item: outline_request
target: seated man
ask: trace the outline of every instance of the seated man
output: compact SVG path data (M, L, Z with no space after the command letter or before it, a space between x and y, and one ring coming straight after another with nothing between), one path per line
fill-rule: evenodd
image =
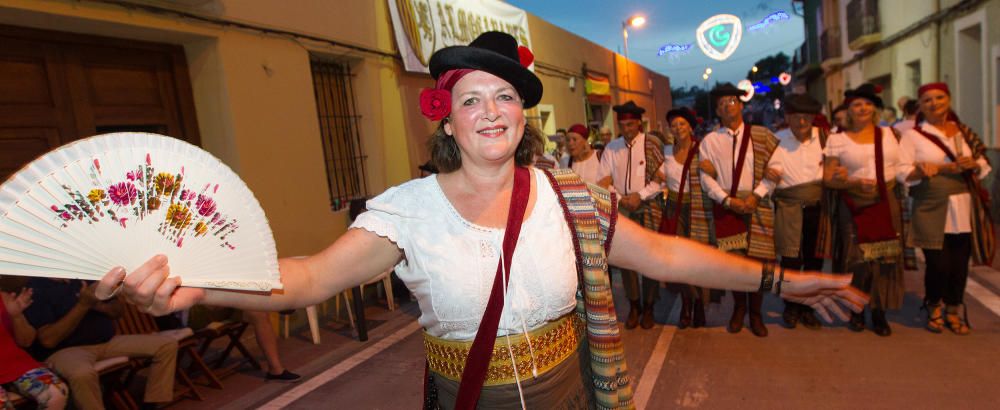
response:
M84 410L104 408L99 376L93 365L98 361L119 356L153 358L144 396L144 407L155 407L157 403L164 403L172 400L177 350L177 342L167 337L155 335L115 335L114 320L121 315L121 304L116 298L101 302L95 294L96 283L89 285L79 280L32 278L27 284L33 291L34 303L25 310L24 315L37 332L37 337L29 352L38 360L44 361L69 382L71 397L77 408Z

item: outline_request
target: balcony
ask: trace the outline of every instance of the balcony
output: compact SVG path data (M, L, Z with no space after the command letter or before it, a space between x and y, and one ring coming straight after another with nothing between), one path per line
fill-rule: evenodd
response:
M876 44L881 41L880 22L877 0L852 0L847 4L848 38L849 48L856 51L863 50Z
M825 29L820 37L820 58L822 66L826 69L831 66L838 65L841 61L841 31L839 27L833 27Z

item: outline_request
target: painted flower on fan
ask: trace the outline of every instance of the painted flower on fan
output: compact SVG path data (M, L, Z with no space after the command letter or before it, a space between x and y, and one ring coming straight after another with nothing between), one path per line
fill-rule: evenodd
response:
M163 172L158 174L154 178L154 185L156 189L157 194L162 195L168 196L172 195L176 187L174 174Z
M72 215L68 212L64 211L59 214L59 217L63 219L64 221L68 221L72 220Z
M100 189L92 189L88 194L88 200L93 204L101 202L106 198L106 194L104 190Z
M169 206L167 211L166 220L169 225L174 228L183 229L190 223L192 216L189 208L181 204L176 203Z
M126 178L130 181L134 181L137 179L136 174L134 171L129 171L128 173L127 171Z
M112 202L120 206L128 205L134 202L138 195L136 187L131 182L119 182L121 183L111 185L108 189L108 195Z
M151 211L156 210L161 206L161 202L159 198L154 197L150 197L147 201L147 209Z
M207 217L215 213L217 206L216 202L212 199L204 195L198 195L198 198L196 202L196 206L198 210L200 216Z
M196 225L194 229L196 233L196 236L201 236L208 232L208 226L205 222L201 221L199 221Z

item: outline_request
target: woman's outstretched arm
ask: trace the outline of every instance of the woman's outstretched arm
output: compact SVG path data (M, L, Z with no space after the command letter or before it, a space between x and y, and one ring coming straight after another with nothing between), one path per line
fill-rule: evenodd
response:
M609 264L637 271L648 277L661 281L685 283L703 287L741 291L756 291L761 287L762 263L755 260L730 254L689 239L661 235L646 229L625 218L619 218L609 254ZM851 275L833 275L811 272L785 271L780 295L787 300L810 305L826 320L832 320L831 313L845 320L849 317L837 303L859 312L867 301L867 296L850 287ZM779 277L780 268L775 268L775 288Z
M364 283L391 268L400 260L402 253L398 247L388 239L362 229L349 229L344 235L320 253L302 259L286 258L278 261L283 290L267 294L236 291L182 287L182 278L170 277L169 262L165 256L157 255L128 275L120 269L112 270L101 281L96 292L99 298L108 299L118 284L124 280L123 291L128 301L154 315L160 315L188 308L196 304L225 306L251 310L273 311L306 306L321 302L346 289Z

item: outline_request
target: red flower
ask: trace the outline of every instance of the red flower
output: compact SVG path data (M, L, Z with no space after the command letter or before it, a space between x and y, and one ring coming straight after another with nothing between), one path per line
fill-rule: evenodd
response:
M527 47L523 46L519 46L518 51L519 61L522 66L526 68L532 64L534 60L534 56L532 52Z
M449 91L435 88L433 89L425 89L421 91L420 98L420 108L423 115L427 118L433 121L438 121L443 119L450 114L451 106L451 96Z

